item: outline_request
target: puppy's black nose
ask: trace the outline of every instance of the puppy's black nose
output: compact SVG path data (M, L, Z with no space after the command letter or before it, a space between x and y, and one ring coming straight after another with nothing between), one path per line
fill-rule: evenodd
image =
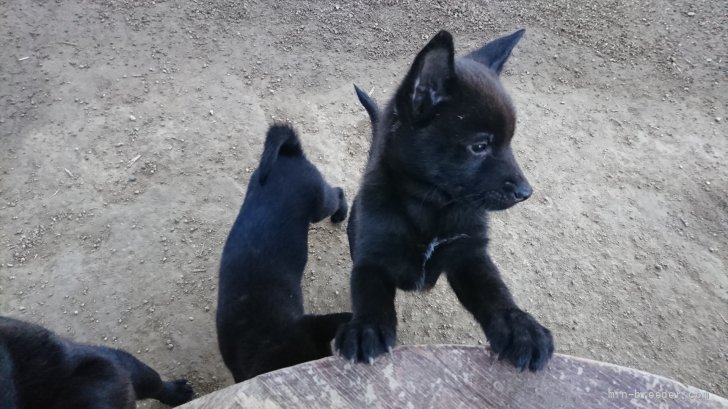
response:
M524 201L532 195L533 191L530 185L527 183L516 184L511 182L505 182L505 190L513 195L514 198L518 201Z

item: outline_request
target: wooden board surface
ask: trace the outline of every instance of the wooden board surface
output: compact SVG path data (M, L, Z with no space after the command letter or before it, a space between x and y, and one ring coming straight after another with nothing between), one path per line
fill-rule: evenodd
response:
M361 364L353 365L336 356L269 373L202 397L181 407L185 409L225 409L238 408L285 409L342 408L517 408L521 409L592 408L728 408L728 400L670 379L629 368L557 354L544 371L537 373L526 372L520 373L505 363L499 362L489 350L481 347L459 346L407 346L398 348L390 355L378 359L372 366Z

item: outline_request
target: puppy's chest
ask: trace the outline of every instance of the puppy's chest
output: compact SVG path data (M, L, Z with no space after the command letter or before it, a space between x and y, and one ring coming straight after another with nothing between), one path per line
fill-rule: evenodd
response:
M466 233L449 235L444 237L434 237L426 244L417 246L422 251L419 255L419 262L416 275L410 278L412 281L404 289L421 290L429 289L433 287L442 272L442 266L432 263L433 257L444 248L453 243L469 237Z

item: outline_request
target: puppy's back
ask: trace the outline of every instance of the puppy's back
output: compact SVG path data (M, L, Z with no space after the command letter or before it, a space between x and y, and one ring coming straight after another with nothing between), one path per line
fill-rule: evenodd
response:
M250 278L260 283L272 279L277 283L280 277L293 276L289 283L298 287L298 274L289 272L302 272L306 262L307 250L308 225L316 219L316 212L330 187L315 166L305 156L298 135L289 124L273 124L267 132L264 148L258 167L251 176L243 204L227 238L223 251L220 269L222 284L230 279L239 283L227 283L226 287L240 289L240 280Z
M40 326L6 317L0 317L0 355L4 353L9 357L9 364L0 364L0 387L7 381L15 386L9 391L0 391L0 403L4 403L2 399L11 400L7 395L12 394L12 398L19 407L39 408L64 407L59 401L66 402L62 395L72 395L78 389L71 383L75 366L71 356L72 349L67 342L50 331ZM10 376L9 382L5 378L6 374ZM7 406L13 409L17 406Z
M313 325L302 322L304 316L303 299L300 282L307 261L309 224L330 216L334 222L340 222L346 217L347 207L342 189L329 186L316 167L305 158L298 135L289 125L275 124L268 130L258 169L251 176L243 204L227 238L222 254L219 273L218 305L216 317L219 348L225 363L237 381L278 368L330 355L328 343L333 336L333 330L327 334L328 339L320 340L313 336ZM349 316L337 315L336 324Z
M40 326L6 317L0 317L0 348L11 358L6 368L2 368L3 376L7 370L11 373L17 384L32 385L36 383L41 384L45 378L57 378L62 379L70 375L70 369L65 359L68 353L65 343L53 333Z

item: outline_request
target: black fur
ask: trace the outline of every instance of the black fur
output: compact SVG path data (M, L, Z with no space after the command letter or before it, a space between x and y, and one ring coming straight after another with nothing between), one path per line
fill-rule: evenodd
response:
M0 408L6 409L134 409L136 400L153 398L173 407L187 402L193 397L193 390L185 379L163 383L158 373L125 351L101 346L76 343L60 337L43 327L11 318L0 317Z
M515 127L515 111L498 77L511 51L523 34L522 30L487 44L465 57L455 59L452 35L442 30L420 51L394 97L381 113L366 95L358 89L359 99L368 111L376 111L372 117L374 137L366 170L350 216L348 233L353 263L351 282L353 320L340 328L334 345L346 359L369 362L395 345L397 320L394 304L396 289L419 290L432 288L443 271L460 301L479 322L494 351L520 369L538 370L544 366L554 352L551 333L515 304L495 265L487 254L487 211L506 209L529 197L532 190L516 162L510 146Z
M354 85L355 91L360 102L368 113L372 126L373 130L375 128L379 118L378 119L379 110L376 104L370 97L367 93L358 87L359 86Z
M301 281L308 254L308 225L330 216L332 222L339 223L346 218L348 207L342 189L329 186L314 165L305 158L295 131L287 125L274 125L269 129L261 162L249 181L246 197L226 242L221 259L217 319L218 343L224 362L237 382L277 369L332 355L330 345L339 325L351 319L351 313L340 313L317 316L304 314Z

